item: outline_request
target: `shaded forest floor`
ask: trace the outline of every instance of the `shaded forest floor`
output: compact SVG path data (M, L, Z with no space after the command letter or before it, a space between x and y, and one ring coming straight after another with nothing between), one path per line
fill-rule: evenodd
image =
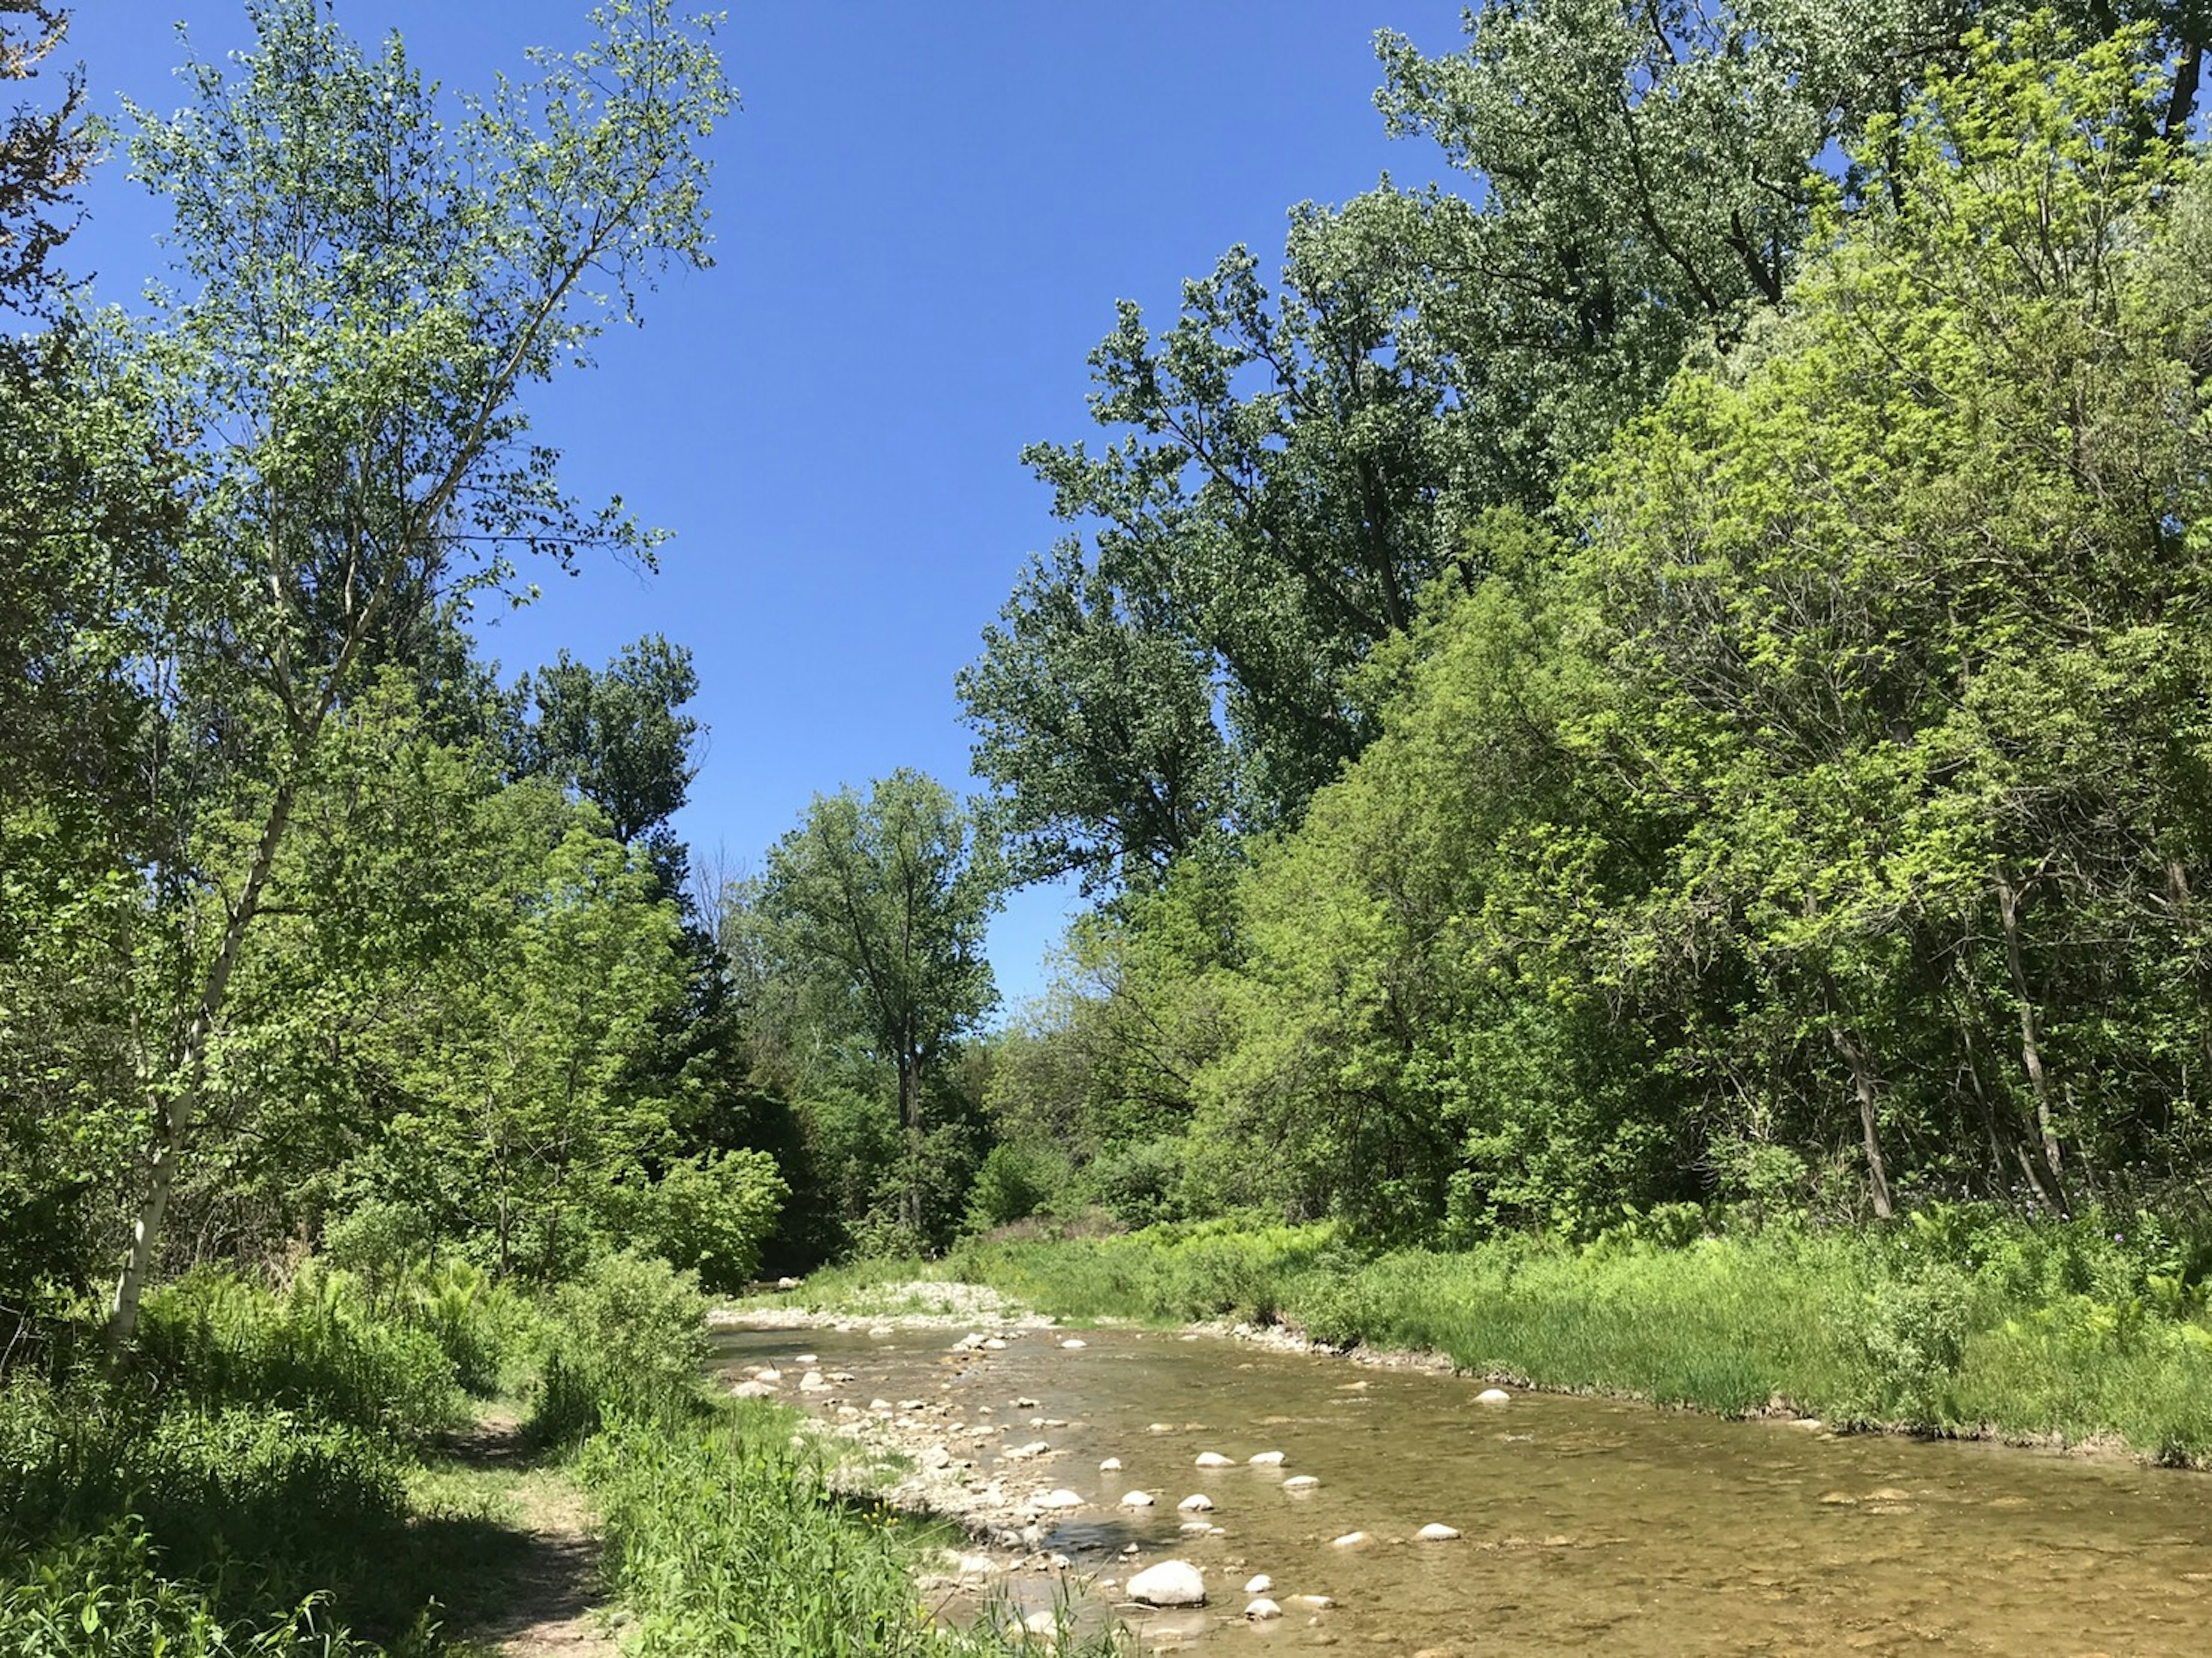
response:
M424 1461L413 1492L432 1526L464 1525L473 1536L473 1545L455 1558L446 1600L446 1630L463 1651L507 1658L611 1658L618 1650L599 1570L592 1511L580 1487L555 1458L531 1450L512 1412L495 1406Z

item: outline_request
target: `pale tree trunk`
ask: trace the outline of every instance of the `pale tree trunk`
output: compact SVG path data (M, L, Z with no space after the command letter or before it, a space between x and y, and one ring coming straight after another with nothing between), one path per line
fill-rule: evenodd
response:
M1879 1138L1875 1083L1870 1058L1856 1031L1840 1020L1832 1024L1832 1036L1851 1073L1857 1100L1871 1199L1876 1218L1886 1221L1893 1217L1893 1201Z
M185 1145L194 1123L205 1078L207 1054L246 936L256 915L292 812L295 782L289 777L274 793L243 890L228 912L223 932L169 1074L175 1083L157 1105L159 1123L155 1154L134 1226L129 1254L114 1294L107 1332L110 1351L120 1351L134 1335L140 1303L159 1248L162 1227Z
M2000 878L1996 888L2005 938L2008 966L2017 1003L2021 1033L2023 1064L2031 1085L2037 1124L2045 1158L2054 1181L2063 1181L2060 1145L2051 1109L2051 1093L2034 1005L2025 975L2019 923L2020 893L2008 880Z

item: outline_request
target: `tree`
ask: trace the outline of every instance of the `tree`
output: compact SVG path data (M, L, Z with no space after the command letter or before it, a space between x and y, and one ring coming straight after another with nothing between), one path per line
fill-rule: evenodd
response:
M997 866L971 816L940 784L905 768L875 783L865 799L852 790L816 798L801 824L771 849L763 879L760 908L773 927L771 948L786 977L805 987L816 1016L827 1029L856 1035L890 1066L896 1078L897 1121L908 1157L900 1208L902 1224L917 1238L924 1225L923 1174L929 1149L927 1084L997 1000L984 949L985 924L1001 900Z
M80 70L65 76L58 100L45 110L21 105L0 121L0 304L41 315L52 310L49 261L75 226L63 216L73 204L72 191L86 178L96 150L92 135L82 121L84 87ZM32 80L66 35L69 12L44 0L0 0L0 82ZM19 36L17 19L27 20L32 30Z
M252 798L258 827L241 869L216 872L191 865L188 826L149 884L156 890L222 891L219 924L193 946L190 990L150 1014L162 1029L144 1087L155 1121L144 1192L111 1321L113 1339L127 1340L192 1130L230 983L324 733L397 606L505 578L514 549L571 558L596 545L649 556L653 540L618 510L585 514L558 489L552 452L527 442L522 389L585 355L606 321L631 319L640 292L667 262L707 263L701 138L732 103L713 51L676 28L666 0L602 9L599 42L571 56L539 55L540 79L464 104L465 120L449 134L396 37L371 61L306 0L254 0L257 45L223 69L192 64L193 107L167 119L133 106L132 173L172 199L184 292L120 342L167 404L170 446L185 465L191 520L149 626L145 678L163 687L183 751L220 752L223 764L177 780Z
M520 769L548 776L574 790L605 813L617 838L627 845L646 840L658 859L666 863L678 854L667 825L684 804L696 771L692 750L703 728L679 710L696 695L699 683L688 650L653 634L624 647L604 671L595 671L561 652L555 664L519 682L517 701L535 706L538 718L519 735ZM681 871L670 865L672 894L682 889Z

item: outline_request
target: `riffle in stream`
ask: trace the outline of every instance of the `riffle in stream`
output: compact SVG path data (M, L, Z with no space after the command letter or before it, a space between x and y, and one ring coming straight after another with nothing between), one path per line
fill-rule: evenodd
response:
M717 1336L717 1367L775 1366L781 1397L844 1423L917 1457L940 1445L954 1461L928 1478L974 1497L996 1482L1032 1540L1067 1558L1088 1616L1119 1615L1153 1649L1218 1653L1346 1646L1408 1655L1966 1653L2201 1655L2212 1646L2212 1478L2136 1465L1966 1443L1826 1435L1784 1423L1735 1422L1623 1401L1517 1392L1507 1405L1479 1405L1481 1383L1425 1370L1358 1366L1214 1336L985 1327L1004 1350L950 1351L958 1330L725 1330ZM1123 1602L1119 1588L1143 1564L1184 1558L1204 1571L1210 1602L1202 1612L1151 1612ZM1023 1606L1051 1605L1053 1576L1018 1571L1001 1582ZM1262 1573L1283 1618L1248 1625L1244 1582ZM1029 1510L1029 1498L1060 1488L1084 1499L1067 1511ZM802 1394L802 1368L853 1378ZM1416 1540L1428 1524L1456 1528L1454 1540ZM1156 1497L1150 1509L1119 1506L1135 1490ZM1177 1506L1196 1493L1213 1505L1197 1515ZM1280 1465L1249 1465L1263 1451L1282 1452ZM1007 1456L1042 1439L1044 1453Z

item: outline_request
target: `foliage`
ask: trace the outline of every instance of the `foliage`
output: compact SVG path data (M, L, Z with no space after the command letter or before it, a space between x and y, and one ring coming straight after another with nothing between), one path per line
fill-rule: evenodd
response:
M763 1151L740 1150L706 1154L667 1163L653 1182L634 1187L622 1219L626 1241L698 1276L704 1289L723 1292L739 1291L757 1272L763 1247L774 1232L789 1190L772 1157Z

